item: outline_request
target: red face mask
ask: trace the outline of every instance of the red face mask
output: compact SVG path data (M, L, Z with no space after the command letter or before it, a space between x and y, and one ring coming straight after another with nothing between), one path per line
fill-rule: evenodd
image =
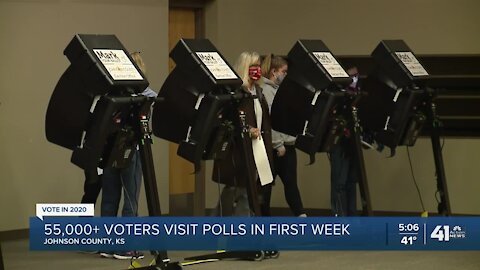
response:
M261 77L261 67L259 66L251 66L253 67L249 67L249 76L252 80L256 81L260 79Z

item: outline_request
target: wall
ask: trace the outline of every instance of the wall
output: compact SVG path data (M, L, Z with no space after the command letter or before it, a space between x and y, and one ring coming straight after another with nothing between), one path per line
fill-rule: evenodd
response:
M28 216L34 216L36 202L79 202L82 194L84 180L82 170L70 163L71 151L50 143L46 140L44 127L45 115L50 96L58 80L70 63L63 54L63 50L76 33L95 34L115 34L129 51L141 51L147 65L150 83L153 89L159 89L167 74L168 44L168 0L89 0L85 1L65 0L30 0L16 1L0 0L0 58L3 62L0 66L0 213L0 231L28 228ZM163 209L168 209L168 184L167 147L164 141L157 139L153 148L157 179L162 195ZM140 215L146 215L145 197L142 193Z
M396 1L366 0L362 1L348 0L327 1L320 0L277 1L273 0L255 1L216 0L207 7L207 35L232 65L241 51L254 50L262 54L270 53L287 54L297 39L322 39L335 55L369 55L381 39L404 39L416 54L480 54L480 33L478 29L480 18L477 13L480 7L480 2L473 0L450 1L446 0L410 0ZM366 167L370 185L373 209L391 211L422 211L411 174L405 148L399 148L396 158L387 158L387 153L365 152ZM478 153L480 142L476 139L457 139L449 138L445 140L444 160L453 213L480 214L480 205L477 194L480 189L480 183L476 168L479 162ZM303 166L309 162L306 155L299 152L299 183L305 207L328 209L330 200L329 165L325 154L318 154L316 163L311 166ZM436 211L435 193L436 189L432 151L429 139L422 139L410 150L414 171L427 211ZM273 206L286 206L282 191L282 185L279 180L273 195ZM207 207L214 207L219 189L211 182L208 187ZM211 164L207 171L207 180L210 176Z
M479 53L480 38L477 26L480 20L477 14L480 3L474 0L462 0L453 2L446 0L404 0L400 2L392 0L365 0L360 2L353 0L340 0L336 1L318 0L281 1L269 0L258 1L250 0L238 1L232 0L216 0L208 6L207 17L207 35L231 62L244 50L256 50L261 53L272 52L285 55L297 39L322 39L335 55L364 55L369 54L381 39L404 39L417 54L452 53Z
M48 101L57 81L69 64L62 51L76 33L115 34L130 51L141 51L149 70L149 79L154 89L159 89L167 75L168 45L167 24L168 0L0 0L0 121L0 231L28 228L28 216L33 216L36 202L78 202L82 194L83 176L82 171L69 162L71 151L49 143L45 140L44 119ZM480 23L477 13L480 3L475 0L449 1L445 0L399 1L309 0L285 1L217 0L210 3L207 8L206 34L231 63L242 50L256 50L263 54L270 52L286 54L296 40L300 38L322 39L336 55L369 54L381 39L403 38L417 54L444 53L479 53L480 37L477 27ZM410 173L405 149L399 148L396 158L387 159L385 153L366 152L365 156L374 209L393 211L420 211L419 201ZM457 213L480 214L477 192L480 188L480 182L475 172L480 144L476 139L449 139L445 140L444 157L453 211ZM308 160L304 154L299 153L299 180L305 206L313 208L329 208L329 167L325 154L319 154L314 165L304 166ZM411 149L414 171L428 211L435 211L435 187L433 161L429 140L422 139ZM157 179L161 197L162 209L168 209L168 184L167 147L165 141L156 138L153 148ZM207 180L207 207L214 206L218 192L217 187ZM285 206L281 184L277 184L273 197L273 206ZM140 215L146 215L145 199L142 193ZM208 161L207 179L211 178L211 165Z

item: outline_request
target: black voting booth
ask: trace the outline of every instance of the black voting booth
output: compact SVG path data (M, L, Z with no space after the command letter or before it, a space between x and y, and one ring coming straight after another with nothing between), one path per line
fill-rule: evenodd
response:
M362 94L344 90L351 82L348 75L323 42L319 40L299 40L288 53L289 68L288 73L277 91L271 110L272 129L297 137L295 147L310 155L310 162L314 163L316 152L328 152L344 133L344 128L349 128L353 137L352 148L359 163L360 173L359 185L362 198L363 215L372 215L369 193L360 138L360 128L356 104Z
M126 50L115 36L99 35L76 35L66 48L64 53L71 63L60 79L51 97L46 114L46 137L51 142L67 148L73 151L72 162L83 169L90 170L109 166L116 162L125 163L121 160L114 160L118 155L115 146L128 141L132 142L131 124L127 122L130 112L129 101L135 99L142 100L144 97L131 97L132 94L140 93L148 86L148 82L128 54ZM123 70L115 70L121 65Z
M391 148L394 155L395 147L401 145L413 146L421 129L426 122L428 107L427 101L432 100L434 92L424 86L428 74L407 45L402 40L385 40L380 43L371 54L376 66L363 82L363 88L369 95L360 102L360 117L366 128L375 133L375 140Z
M436 97L436 90L428 86L435 85L434 81L403 40L383 40L372 53L375 66L363 83L363 89L368 92L368 96L361 101L359 113L361 119L367 129L373 132L375 141L390 147L393 157L396 146L413 146L424 127L429 130L433 150L437 180L437 186L440 197L438 209L440 215L450 215L451 213L440 141L440 121L437 114Z
M271 110L272 128L278 131L297 137L296 144L297 148L310 155L311 163L314 163L316 152L328 152L340 134L346 126L345 116L341 113L342 107L338 105L344 101L346 93L340 90L352 81L335 59L323 42L319 40L299 40L288 54L289 68L288 73L277 91ZM322 63L326 63L326 68Z
M71 161L84 170L94 170L111 166L122 168L129 162L135 148L139 146L149 214L151 216L160 216L161 212L152 158L149 122L150 107L155 100L139 95L149 84L145 77L130 56L128 52L114 35L85 35L77 34L63 51L70 61L70 65L60 79L56 86L49 103L46 116L46 137L50 142L73 150ZM182 269L177 263L170 263L166 251L151 251L156 257L156 265L146 268L157 269Z
M226 120L219 118L222 111L225 107L232 107L235 101L244 98L243 93L239 91L242 81L212 44L207 39L181 39L171 51L170 56L176 64L160 90L159 96L165 98L165 102L155 105L153 113L153 131L155 135L166 140L179 144L178 155L194 164L195 170L199 170L201 160L220 158L225 149L222 150L222 144L228 141L229 133L233 132L233 123L229 125Z
M177 154L195 165L195 171L199 172L201 160L226 159L225 153L231 145L233 136L238 136L242 138L243 155L245 160L249 159L246 149L246 140L251 140L248 134L250 129L245 123L245 114L237 109L237 104L245 99L252 98L250 94L241 89L242 81L210 41L206 39L181 39L172 50L170 54L176 65L164 83L158 96L164 98L164 102L155 104L153 112L153 131L156 136L179 144ZM260 260L264 258L266 254L262 251L229 251L209 255L205 255L186 258L187 261L200 261L205 260L234 258ZM245 172L248 176L247 190L250 207L256 215L260 215L260 208L257 196L255 169L246 162ZM231 118L224 118L229 114Z

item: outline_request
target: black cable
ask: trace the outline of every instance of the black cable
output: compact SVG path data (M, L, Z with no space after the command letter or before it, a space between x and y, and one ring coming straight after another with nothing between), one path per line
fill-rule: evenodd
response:
M439 203L440 205L440 199L438 197L440 193L439 189L438 191L438 185L434 195L438 205ZM442 142L441 143L440 151L443 155L443 150L445 143L445 136L442 136L441 138ZM436 169L435 170L434 175L438 182L438 175ZM438 128L440 129L443 125L442 126L441 122L438 122ZM438 132L441 133L442 133L442 131Z
M217 183L219 198L218 206L220 213L220 217L223 217L223 212L222 197L222 193L220 185L220 169L218 166L217 168L218 181Z
M435 198L437 202L437 204L440 203L440 199L438 197L440 193L441 192L437 189L435 193Z
M437 189L435 193L435 198L437 202L437 204L440 204L440 199L438 197L440 193L439 189L438 191L438 187L437 185ZM442 137L442 140L440 152L443 154L443 150L445 142L445 137ZM438 176L436 170L435 171L435 177L438 178Z
M409 162L410 168L411 173L413 181L415 185L418 195L421 205L423 212L425 212L425 208L418 184L415 177L413 169L413 167L410 155L409 149L408 145L406 148L407 150L407 154Z
M125 204L125 200L133 211L133 214L135 217L138 216L138 201L135 197L136 202L137 200L137 205L136 209L134 209L132 200L129 195L124 183L123 177L120 172L120 179L122 187L122 191L124 195L124 202ZM138 188L137 183L135 183L136 188L135 192L137 192ZM122 210L123 212L123 207Z

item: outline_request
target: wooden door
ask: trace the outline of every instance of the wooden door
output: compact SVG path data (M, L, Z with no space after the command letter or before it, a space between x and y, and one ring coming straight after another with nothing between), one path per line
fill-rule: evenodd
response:
M177 155L178 144L169 143L169 187L170 215L182 216L205 215L205 183L203 170L194 175L194 165ZM169 12L169 52L174 47L181 38L193 38L198 37L198 8L178 7L170 7ZM173 60L169 59L169 72L176 66Z

